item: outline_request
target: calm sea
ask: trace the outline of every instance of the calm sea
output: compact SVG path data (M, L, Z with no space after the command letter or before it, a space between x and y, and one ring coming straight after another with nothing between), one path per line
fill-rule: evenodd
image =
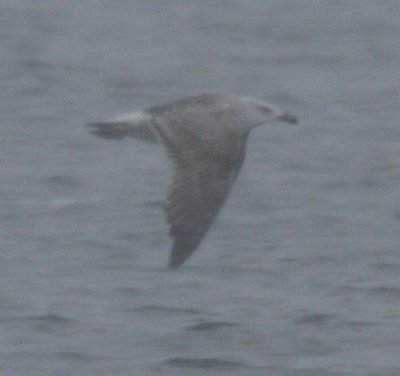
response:
M130 1L3 0L0 4L0 114L0 376L142 376L163 375L304 376L400 376L400 122L400 2L390 1L290 0L224 1ZM162 149L133 139L111 142L93 137L83 125L88 122L147 107L205 91L229 92L262 98L299 117L299 126L272 125L259 128L250 136L245 164L228 202L201 247L178 273L165 269L171 243L161 204L170 178L170 166Z

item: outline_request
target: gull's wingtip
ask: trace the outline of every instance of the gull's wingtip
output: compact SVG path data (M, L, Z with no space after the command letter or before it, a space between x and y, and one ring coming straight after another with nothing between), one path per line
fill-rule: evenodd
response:
M182 252L180 249L179 253L176 249L172 250L169 258L168 267L171 270L177 270L180 266L184 265L183 264L191 254L192 252L188 254L185 253L187 252Z
M183 263L175 263L174 261L170 260L168 265L168 269L172 271L176 271L182 264Z
M170 270L176 270L186 262L194 252L201 241L205 233L197 234L192 234L176 236L174 240L172 249L169 258L169 262L168 266Z

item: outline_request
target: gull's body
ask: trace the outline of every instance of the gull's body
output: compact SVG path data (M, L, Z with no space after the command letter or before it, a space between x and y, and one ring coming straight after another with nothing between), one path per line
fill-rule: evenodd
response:
M166 212L173 244L169 262L170 268L176 268L183 264L197 248L223 205L241 168L244 159L246 142L249 132L255 127L271 122L282 121L295 124L298 119L280 111L266 102L251 98L217 94L204 94L160 106L153 107L147 110L135 112L115 118L105 122L90 124L96 130L92 132L103 138L119 139L130 136L150 142L157 142L164 146L174 165L174 172L172 182L169 186L164 208Z

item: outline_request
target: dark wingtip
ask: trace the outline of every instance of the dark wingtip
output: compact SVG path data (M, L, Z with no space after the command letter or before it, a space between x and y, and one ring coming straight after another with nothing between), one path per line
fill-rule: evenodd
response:
M168 266L169 269L172 270L176 270L185 262L187 258L184 255L182 258L182 255L176 255L173 251L170 255Z
M206 232L197 234L193 233L186 235L181 235L175 237L172 249L169 258L169 269L175 270L182 266L190 257L194 252L204 236Z
M297 124L298 122L298 118L296 116L288 114L284 114L280 116L277 118L281 121L291 124Z
M182 263L177 264L172 262L169 262L168 267L168 269L172 271L176 271L182 264Z

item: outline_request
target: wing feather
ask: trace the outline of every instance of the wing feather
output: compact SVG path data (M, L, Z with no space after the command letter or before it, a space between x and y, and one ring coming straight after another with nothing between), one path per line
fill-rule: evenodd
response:
M229 194L243 162L246 137L237 137L235 148L228 152L221 153L216 148L204 143L193 135L180 130L179 143L168 133L168 128L154 122L154 129L160 140L167 150L168 154L174 162L174 171L171 184L170 184L164 206L170 228L170 235L174 239L169 261L170 268L177 268L185 262L196 249L206 234Z

